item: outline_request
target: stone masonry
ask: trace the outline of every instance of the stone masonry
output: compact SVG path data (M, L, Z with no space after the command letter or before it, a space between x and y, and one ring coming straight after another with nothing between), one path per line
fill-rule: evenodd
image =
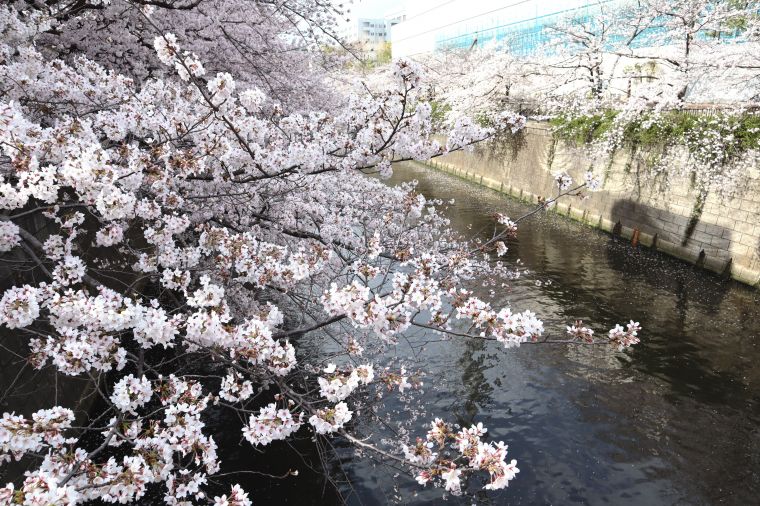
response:
M639 244L696 264L717 273L722 273L751 286L760 286L760 170L756 167L747 167L746 186L731 198L709 191L700 207L698 194L688 177L669 175L667 183L640 175L641 168L629 163L630 153L620 150L608 166L593 169L604 181L601 190L589 194L589 198L563 197L554 209L559 213L612 233L618 223L621 236L631 239L637 230L639 234ZM429 165L529 202L555 195L557 190L553 174L565 170L578 182L591 164L584 151L571 144L554 140L549 125L541 122L530 122L523 133L511 142L477 146L474 151L453 153L430 161Z

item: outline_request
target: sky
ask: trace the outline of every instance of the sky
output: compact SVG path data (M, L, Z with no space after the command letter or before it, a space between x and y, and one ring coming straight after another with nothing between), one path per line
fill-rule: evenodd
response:
M333 3L337 4L341 3L349 7L356 17L381 18L388 12L396 10L404 5L405 0L333 0Z

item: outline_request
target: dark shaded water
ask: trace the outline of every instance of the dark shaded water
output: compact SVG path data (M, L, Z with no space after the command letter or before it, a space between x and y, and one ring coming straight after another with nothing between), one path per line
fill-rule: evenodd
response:
M692 266L618 242L606 235L554 215L543 215L521 224L517 239L510 244L508 260L521 260L531 273L512 283L510 292L496 294L497 303L510 303L516 310L532 309L542 318L549 333L559 336L574 319L583 319L600 333L631 318L643 324L642 344L623 354L598 347L535 345L505 351L496 343L452 341L429 349L425 364L433 373L426 383L437 386L426 393L430 416L442 416L461 423L484 422L493 438L506 441L521 471L506 491L477 497L475 501L496 504L759 504L760 485L760 292L695 270ZM390 184L418 179L420 192L430 198L457 199L449 211L455 228L477 230L489 223L488 214L497 211L516 217L531 209L497 193L428 169L411 166L398 168ZM347 466L355 484L348 501L357 504L384 504L400 493L402 504L440 501L441 490L423 490L403 476L395 477L363 460L353 460Z
M492 438L506 442L521 471L507 490L447 501L452 504L578 504L646 505L759 504L760 488L760 292L701 272L689 265L612 240L609 236L552 214L538 215L522 224L506 259L520 262L531 272L510 284L510 290L496 289L495 306L509 304L516 310L532 309L542 318L548 332L559 337L568 323L581 318L600 333L631 318L643 324L642 343L623 354L601 347L531 345L505 351L499 343L455 340L428 344L422 365L430 372L421 399L428 411L410 426L413 435L424 435L424 424L436 416L465 425L482 421ZM406 474L354 456L348 448L339 449L326 474L306 430L299 440L274 443L267 453L256 450L240 437L240 420L220 414L207 420L217 440L225 472L243 470L231 480L243 484L256 504L338 504L343 497L350 504L434 504L441 501L442 490L420 487ZM456 199L448 212L456 229L476 231L492 223L488 216L497 211L516 218L531 208L497 193L439 172L411 165L398 168L390 184L419 180L419 190L429 198ZM383 427L366 424L359 418L358 432L383 436ZM297 467L300 476L277 480L253 472L281 475ZM162 504L159 492L143 499L141 504ZM391 411L401 407L392 400L386 408ZM430 339L420 333L411 340Z

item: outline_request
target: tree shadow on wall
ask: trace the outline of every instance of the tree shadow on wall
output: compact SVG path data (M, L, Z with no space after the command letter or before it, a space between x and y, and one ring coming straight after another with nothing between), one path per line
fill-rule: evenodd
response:
M682 216L628 199L622 199L615 202L611 211L611 220L624 226L655 236L655 241L651 248L643 247L631 248L629 239L624 239L614 234L607 251L608 261L612 268L640 276L653 285L672 292L681 292L687 287L694 287L694 292L700 294L708 306L718 307L730 286L729 280L732 231L722 226L701 222L698 218ZM699 247L700 253L695 253L692 264L659 252L657 243L665 240L678 245L690 244ZM708 259L722 263L724 272L720 275L704 276L705 271L700 269Z
M488 161L501 161L507 159L516 160L520 153L527 145L527 137L524 129L521 129L514 133L507 131L501 131L487 142L480 145L476 148L476 153L479 158Z
M656 242L664 240L683 247L692 246L698 247L704 252L704 256L717 261L727 262L731 258L732 230L716 224L707 223L701 220L702 211L704 204L705 196L701 196L695 203L690 216L683 216L630 199L620 199L615 202L611 210L611 220L622 225L656 237ZM695 257L694 261L698 264L707 259Z

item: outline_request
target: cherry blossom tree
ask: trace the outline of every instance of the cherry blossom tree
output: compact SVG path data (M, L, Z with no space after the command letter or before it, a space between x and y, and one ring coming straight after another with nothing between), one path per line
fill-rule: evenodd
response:
M464 110L497 110L507 97L513 102L541 101L546 112L574 110L585 112L608 108L667 109L683 107L685 103L727 102L738 104L753 100L759 93L757 56L759 3L751 1L684 0L676 2L649 0L600 3L582 12L572 12L558 22L545 26L549 41L528 56L509 55L508 46L493 44L489 47L424 56L420 63L434 70L429 73L439 97L450 105L456 117Z
M334 18L343 13L329 1L317 0L109 0L105 1L62 0L42 3L29 1L27 7L55 21L55 28L39 35L34 44L48 56L55 56L67 61L84 56L107 69L138 81L147 77L162 77L175 70L160 64L155 57L152 41L156 31L163 33L171 32L184 49L192 51L204 65L210 76L222 71L233 74L239 83L258 87L284 107L306 110L325 103L329 98L328 87L322 85L323 72L343 63L335 54L311 50L319 45L336 39Z
M601 3L582 12L573 12L559 22L545 28L553 37L533 55L517 58L500 46L426 57L422 63L432 69L434 95L453 120L463 114L503 109L508 104L534 104L539 119L554 118L559 124L555 134L580 141L596 167L608 167L619 148L630 149L630 164L646 168L636 176L648 183L666 185L670 173L689 177L703 200L708 192L715 191L727 196L741 190L746 166L756 166L760 145L757 133L757 98L760 94L758 61L758 2L701 0L664 1L650 0ZM692 117L684 110L709 107L721 108L714 116Z
M547 78L545 66L536 65L529 61L522 61L495 46L486 46L463 50L447 50L419 57L419 63L425 71L428 79L428 93L438 106L444 108L445 115L451 120L465 116L479 117L493 110L511 109L511 98L529 96L528 87L532 89L535 97L541 94L540 85L536 77Z
M753 52L752 31L747 29L747 23L756 17L760 5L752 1L682 0L672 2L648 0L628 6L624 20L636 19L636 25L643 28L639 35L638 50L634 47L616 47L613 52L618 56L654 62L662 68L659 81L675 89L675 96L681 100L699 100L699 87L702 82L713 81L710 86L714 89L716 77L727 90L733 86L731 80L743 75L741 60L750 59Z
M479 275L510 278L516 270L491 258L503 254L521 218L494 217L494 232L488 240L468 238L450 229L437 201L425 199L412 184L390 187L371 175L389 176L394 162L436 157L523 127L525 118L508 112L490 113L487 128L463 116L452 122L445 145L431 139L431 108L417 63L395 62L392 87L359 95L321 97L317 88L327 78L318 70L291 81L290 74L319 59L303 41L330 27L328 3L319 1L78 0L55 2L16 2L0 6L0 250L2 262L17 272L0 296L0 328L25 340L21 356L34 369L52 369L62 376L88 378L101 410L85 414L51 400L51 407L27 413L21 404L0 418L0 464L21 460L28 471L0 489L2 504L138 503L156 489L166 504L250 505L254 495L235 484L224 494L209 493L209 482L225 472L207 423L210 411L237 415L242 440L258 449L305 432L318 439L337 437L377 457L406 467L420 484L437 484L452 494L464 493L469 478L485 480L484 489L504 489L519 470L503 442L490 441L482 424L460 429L443 419L433 419L418 440L403 439L390 446L357 435L353 424L366 400L419 388L422 376L409 364L397 367L383 364L383 354L412 329L421 328L449 339L488 339L511 349L525 343L606 344L620 350L638 342L638 323L614 328L606 338L596 338L581 323L569 330L567 339L548 339L539 318L528 308L494 307L466 286ZM328 356L299 352L299 343L310 337L335 350ZM556 199L595 184L593 179L574 185L563 177ZM301 66L283 70L284 60Z

